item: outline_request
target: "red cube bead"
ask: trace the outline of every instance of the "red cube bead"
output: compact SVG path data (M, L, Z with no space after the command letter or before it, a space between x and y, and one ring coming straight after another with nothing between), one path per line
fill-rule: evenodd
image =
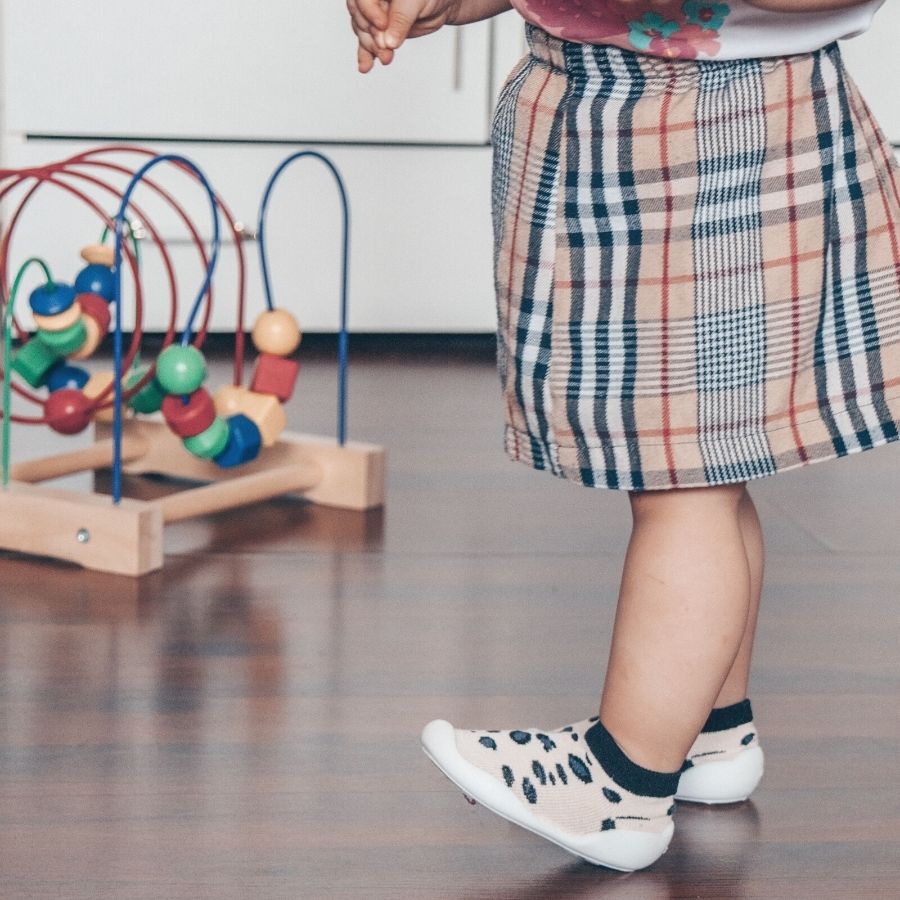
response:
M283 403L291 398L300 366L298 362L290 359L264 353L259 355L250 391L257 393L274 395Z
M164 418L171 430L180 437L184 438L196 436L210 427L217 416L212 397L202 386L187 397L189 401L185 404L181 395L169 395L162 401L161 410Z

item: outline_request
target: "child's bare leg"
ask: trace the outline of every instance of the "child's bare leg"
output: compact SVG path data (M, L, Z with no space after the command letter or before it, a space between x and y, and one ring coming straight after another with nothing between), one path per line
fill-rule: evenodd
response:
M634 525L625 560L609 662L600 710L600 719L631 760L649 769L662 772L676 771L703 726L735 662L747 627L751 590L751 573L739 518L744 482L710 487L630 492Z
M745 489L739 508L739 520L750 569L751 586L750 603L747 623L737 657L715 702L715 707L723 707L740 702L748 696L748 685L751 660L759 610L761 593L764 575L764 560L765 556L763 534L758 514L749 492Z
M752 580L740 520L744 484L631 493L634 526L625 561L608 670L599 716L554 730L516 729L512 731L457 729L443 719L430 722L423 731L423 744L432 759L469 795L509 819L556 842L591 861L626 870L642 868L663 854L671 838L676 799L728 804L749 795L761 774L761 757L715 751L719 760L734 758L758 763L757 771L740 761L733 769L740 778L696 778L703 767L686 758L734 665L747 628ZM733 709L718 710L714 726L735 717ZM749 744L741 733L735 736L740 749Z

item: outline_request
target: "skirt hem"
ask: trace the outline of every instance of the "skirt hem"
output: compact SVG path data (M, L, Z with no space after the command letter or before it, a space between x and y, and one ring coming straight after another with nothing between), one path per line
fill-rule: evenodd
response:
M820 462L843 458L900 441L900 416L878 424L882 434L872 440L851 445L836 446L834 441L824 442L804 448L804 458L794 453L773 459L769 468L741 472L742 465L736 465L734 474L711 478L706 474L701 477L676 471L674 484L670 472L659 470L640 470L641 486L627 481L620 469L598 470L596 466L583 468L566 465L559 462L560 445L540 441L506 423L504 430L504 449L510 460L524 464L536 470L547 471L564 480L586 487L615 490L657 490L706 487L753 480L778 474ZM566 449L577 451L575 446ZM617 446L627 447L624 443Z

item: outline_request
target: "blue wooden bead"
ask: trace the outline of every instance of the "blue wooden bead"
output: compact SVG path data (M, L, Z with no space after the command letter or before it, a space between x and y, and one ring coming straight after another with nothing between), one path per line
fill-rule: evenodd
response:
M30 293L29 301L32 310L36 315L48 317L58 315L69 309L75 301L76 291L69 285L58 282L51 286L47 284L40 286Z
M214 457L214 462L224 468L234 467L251 461L258 456L261 446L261 434L259 429L253 421L243 414L238 414L227 418L229 432L228 441L223 451Z
M102 265L92 264L83 268L78 274L75 281L75 292L80 293L93 293L102 297L108 302L112 302L114 298L114 283L115 277L112 269Z
M52 369L48 374L46 381L46 385L50 392L66 389L81 390L90 378L89 373L80 367L66 364L60 364Z

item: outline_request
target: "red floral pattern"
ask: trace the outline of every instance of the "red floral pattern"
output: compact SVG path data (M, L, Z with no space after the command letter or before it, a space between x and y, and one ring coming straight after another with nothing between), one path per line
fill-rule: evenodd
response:
M675 59L696 59L700 51L709 57L714 56L720 51L720 44L717 37L718 32L705 29L697 25L686 24L668 38L657 37L652 40L648 52L663 57Z

